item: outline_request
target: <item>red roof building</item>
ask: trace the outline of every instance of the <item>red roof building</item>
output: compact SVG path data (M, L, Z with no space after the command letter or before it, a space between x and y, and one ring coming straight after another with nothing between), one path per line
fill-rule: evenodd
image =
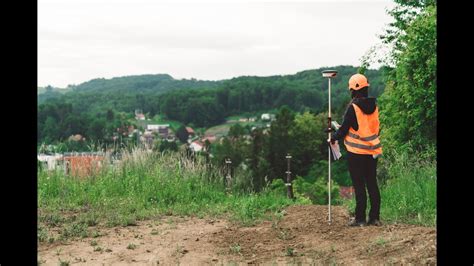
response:
M67 175L76 176L82 178L96 174L102 168L105 158L103 155L96 154L78 153L72 154L65 154L63 158L65 165L65 170Z
M186 127L186 131L187 131L189 135L194 135L195 134L194 130L190 127Z

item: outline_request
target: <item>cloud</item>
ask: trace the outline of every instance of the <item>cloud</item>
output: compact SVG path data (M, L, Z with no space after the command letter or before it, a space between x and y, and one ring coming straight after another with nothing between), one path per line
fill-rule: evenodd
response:
M326 65L357 64L364 53L379 40L376 36L391 19L384 11L390 5L388 1L349 1L279 2L236 3L231 1L224 3L206 2L202 3L157 1L83 1L73 0L51 1L39 0L38 47L38 78L40 87L49 84L62 87L72 83L79 83L94 78L149 73L168 73L177 78L223 79L241 75L261 75L286 74Z

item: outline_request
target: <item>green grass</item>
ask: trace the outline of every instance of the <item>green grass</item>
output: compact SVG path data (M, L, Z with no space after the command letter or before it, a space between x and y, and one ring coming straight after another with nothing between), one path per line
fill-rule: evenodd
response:
M386 179L384 183L379 183L381 196L381 210L380 214L382 222L415 224L427 226L436 226L436 161L427 159L416 159L419 155L412 153L399 153L393 155L388 158L383 158L382 165L379 165L379 169L383 171ZM355 208L355 199L346 203L352 213ZM368 210L370 205L368 200Z
M69 266L70 265L70 261L62 261L59 257L58 261L59 259L59 265L62 266Z
M142 151L135 151L124 155L122 163L118 168L105 170L95 176L81 180L76 178L64 176L62 172L49 173L45 172L38 172L38 193L39 221L48 226L55 227L60 227L60 238L65 239L92 236L97 232L91 227L100 224L107 226L127 226L136 225L138 221L158 217L162 215L174 215L224 217L244 225L251 225L263 219L271 219L273 215L286 206L299 203L288 199L283 195L269 190L256 194L235 191L227 194L217 171L211 172L207 171L203 162L199 160L193 165L191 161L177 154L146 153ZM38 233L44 242L46 235L41 229Z
M240 254L241 250L241 246L237 243L234 243L234 244L230 246L230 250L231 252L236 254Z
M254 122L232 122L219 125L208 128L205 132L206 135L215 135L220 137L221 136L225 136L228 134L229 130L232 125L239 124L244 127L247 125L254 126L265 126L265 125L270 122L263 122L258 121Z
M225 124L214 126L206 130L205 133L206 135L210 135L223 136L227 135L231 125L236 124L234 123L228 123L230 124Z
M151 120L152 123L163 124L169 124L171 128L174 132L176 132L178 128L182 125L182 123L177 121L166 119L160 115L155 115Z

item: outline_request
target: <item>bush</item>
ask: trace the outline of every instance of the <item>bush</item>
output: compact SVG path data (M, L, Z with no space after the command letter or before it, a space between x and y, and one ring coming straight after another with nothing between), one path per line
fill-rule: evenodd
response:
M436 225L436 161L428 158L433 156L431 151L427 154L421 154L406 150L402 152L393 150L389 156L380 161L380 167L384 175L379 177L379 184L381 196L381 219L390 222L399 222L432 226ZM349 208L350 212L353 212L355 207L355 199L345 203Z
M270 185L270 189L273 191L277 192L277 193L282 195L286 195L286 188L285 183L281 178L277 178L271 181L273 182Z
M326 179L319 178L314 182L310 182L306 181L303 177L297 176L293 182L293 186L295 194L301 195L310 199L313 204L328 204L328 192L327 183ZM339 187L336 182L332 179L331 186L331 198L332 204L340 204L339 195Z
M335 181L338 185L345 186L352 186L352 182L349 173L347 161L347 153L343 150L346 149L341 147L342 151L342 156L343 156L340 160L331 162L331 179ZM305 178L307 181L313 182L319 179L327 179L328 173L328 160L320 160L312 165L308 173Z

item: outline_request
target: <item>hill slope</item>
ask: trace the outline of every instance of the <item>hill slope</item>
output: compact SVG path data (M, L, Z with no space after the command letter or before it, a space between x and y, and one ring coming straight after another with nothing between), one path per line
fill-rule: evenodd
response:
M135 75L119 77L115 77L110 79L100 78L94 79L77 85L69 86L65 89L55 88L51 88L54 94L44 95L47 94L45 87L38 87L38 103L42 103L49 98L58 98L67 92L73 92L73 95L81 95L78 93L161 93L172 90L179 89L212 88L216 87L223 81L208 81L192 79L175 79L171 76L167 74L147 74L145 75ZM61 92L63 94L58 94L57 92Z
M193 217L177 217L169 216L147 221L140 221L137 226L110 228L95 226L102 236L74 241L70 243L56 244L40 244L38 252L39 261L48 264L58 263L58 259L72 262L102 264L124 264L135 263L152 265L171 264L195 265L208 264L270 264L275 265L302 264L331 265L335 264L352 265L415 264L436 264L436 228L400 224L354 228L345 225L349 217L345 208L333 205L333 222L330 226L327 222L327 206L310 205L308 206L292 206L285 209L286 213L280 221L266 221L251 227L243 227L233 224L225 219L200 219ZM92 239L108 252L96 252L91 244ZM127 248L130 243L135 243L136 249ZM58 256L58 249L62 251Z

